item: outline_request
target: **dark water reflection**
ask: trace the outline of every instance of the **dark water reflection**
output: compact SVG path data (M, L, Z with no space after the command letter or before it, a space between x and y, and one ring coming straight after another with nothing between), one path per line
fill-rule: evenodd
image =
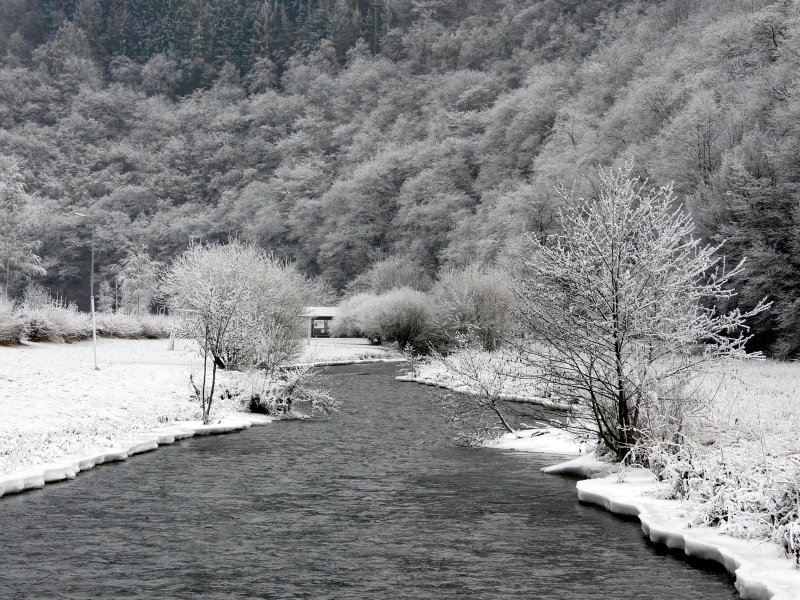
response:
M541 474L538 468L554 458L527 454L451 447L444 424L432 408L425 387L393 382L394 366L340 367L331 373L330 386L343 401L343 413L333 420L279 423L234 435L192 440L117 465L97 468L72 481L0 500L0 598L462 598L621 599L736 599L729 576L696 568L658 551L644 541L638 526L577 502L573 481Z

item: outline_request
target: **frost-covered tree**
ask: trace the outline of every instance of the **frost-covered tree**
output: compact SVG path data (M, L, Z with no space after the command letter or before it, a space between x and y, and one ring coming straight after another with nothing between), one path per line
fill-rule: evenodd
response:
M374 263L370 268L363 272L350 283L348 287L353 292L368 292L376 294L382 294L391 290L404 287L425 292L430 288L430 279L421 267L409 259L399 256L393 256Z
M141 316L143 312L148 312L150 305L157 293L160 273L162 269L161 263L152 259L144 249L139 249L128 253L122 264L117 276L122 296L122 305L127 311L135 312L136 316Z
M631 174L631 164L622 169L601 171L598 197L586 201L562 190L565 209L560 215L561 234L543 242L530 236L522 261L523 267L515 290L520 300L516 312L526 336L518 346L525 359L557 394L586 408L594 432L621 460L640 439L671 437L681 430L683 416L696 400L691 391L704 362L715 357L744 354L746 319L768 307L763 301L747 312L716 309L735 294L729 283L743 268L743 263L727 268L717 246L704 245L692 236L693 220L677 203L670 186L651 189Z
M19 166L15 159L0 155L0 256L4 296L8 298L10 286L16 279L35 274L43 275L45 271L41 266L40 258L36 253L38 243L31 234L35 216L35 206L33 197L27 193Z
M307 291L305 279L291 266L278 260L252 245L235 240L227 245L193 245L174 261L164 279L162 288L168 299L170 309L180 314L187 335L198 342L204 356L204 369L201 383L193 382L202 407L204 422L208 422L214 396L217 368L257 369L271 374L280 365L292 361L299 352L300 317ZM209 359L211 363L210 381L206 376Z
M337 331L347 331L347 327L354 327L356 334L374 339L376 337L384 341L397 343L398 348L412 347L417 351L425 351L433 334L433 308L430 296L423 292L406 287L398 287L379 295L369 294L359 294L350 301L342 304L343 314L335 326Z
M509 309L513 296L501 271L482 268L472 265L462 269L444 269L440 274L431 292L435 309L435 317L438 333L443 337L445 342L454 343L461 337L476 341L483 350L496 350L510 329Z

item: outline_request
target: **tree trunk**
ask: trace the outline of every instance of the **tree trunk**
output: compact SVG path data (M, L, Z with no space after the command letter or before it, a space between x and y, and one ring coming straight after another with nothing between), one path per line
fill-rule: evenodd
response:
M497 407L493 405L492 407L494 411L500 419L504 427L509 433L516 434L516 432L509 424L500 412Z
M210 389L209 395L205 404L205 411L203 415L203 423L207 425L210 421L210 416L213 400L213 396L215 388L216 371L217 369L216 363L212 363L212 371Z

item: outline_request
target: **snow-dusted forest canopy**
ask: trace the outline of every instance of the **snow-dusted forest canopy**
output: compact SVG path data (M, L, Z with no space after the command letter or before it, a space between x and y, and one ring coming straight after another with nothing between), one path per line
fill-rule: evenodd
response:
M442 267L501 261L510 239L528 230L542 236L554 232L559 198L553 187L560 183L587 197L596 191L598 165L618 165L633 159L637 174L656 186L671 182L697 222L696 234L713 244L724 240L728 263L750 257L737 302L746 310L767 294L774 308L755 319L751 348L786 357L800 352L800 3L795 0L526 0L0 0L0 166L10 172L16 164L39 214L34 226L25 228L48 274L32 276L59 294L82 301L87 286L91 228L75 211L93 218L99 281L110 280L133 249L167 263L195 240L226 241L233 236L251 239L340 289L382 257L407 256L433 275ZM19 295L26 281L17 278L10 290Z

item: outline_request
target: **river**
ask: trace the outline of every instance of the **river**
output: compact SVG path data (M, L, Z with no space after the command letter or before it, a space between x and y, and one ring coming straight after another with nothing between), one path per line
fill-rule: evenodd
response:
M330 419L279 422L232 435L194 439L81 474L77 479L0 500L0 599L25 598L479 598L709 600L738 598L729 575L706 565L692 565L646 542L637 524L578 502L572 480L541 474L539 469L557 457L504 451L455 447L427 387L393 381L397 366L384 364L331 368L327 380L333 394L343 402L342 413Z

